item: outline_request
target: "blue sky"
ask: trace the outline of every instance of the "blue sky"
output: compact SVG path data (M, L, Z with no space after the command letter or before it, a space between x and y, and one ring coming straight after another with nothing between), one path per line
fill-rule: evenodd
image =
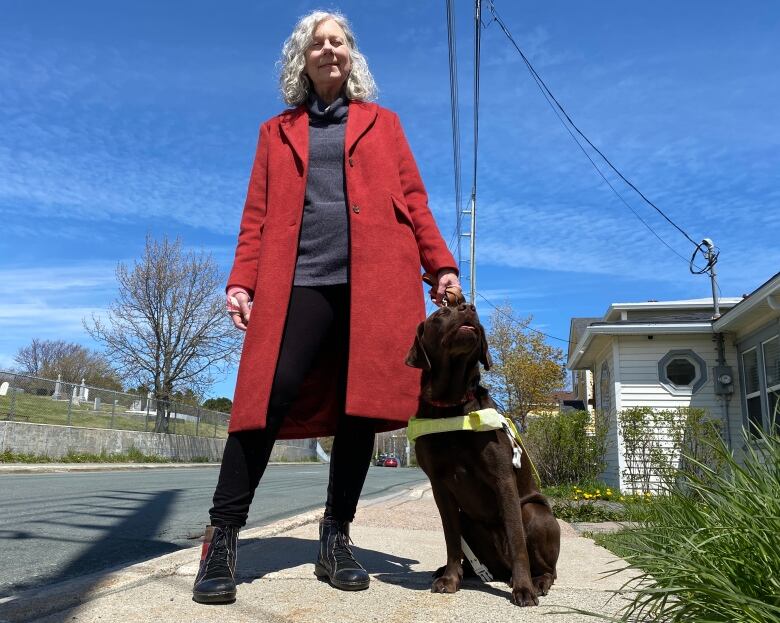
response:
M186 246L209 251L228 273L259 124L284 108L276 90L275 60L297 17L314 8L339 9L351 20L380 89L379 102L400 114L430 195L430 204L447 241L454 230L454 213L445 0L348 2L172 1L1 0L0 43L0 368L11 366L14 352L34 338L71 340L94 347L80 320L105 308L115 295L114 267L141 255L145 234L180 236ZM719 276L724 296L748 293L780 268L780 3L687 2L495 2L515 38L576 122L628 177L696 239L712 237L721 249ZM517 315L534 314L534 327L566 339L571 316L602 315L611 302L706 297L710 293L707 278L691 276L685 263L656 240L605 186L556 119L495 22L482 31L477 291L495 304L510 301ZM470 188L472 49L472 2L457 1L464 196ZM636 210L682 255L690 255L691 245L651 210L627 194ZM212 388L211 394L233 396L234 370ZM483 321L493 309L477 298Z

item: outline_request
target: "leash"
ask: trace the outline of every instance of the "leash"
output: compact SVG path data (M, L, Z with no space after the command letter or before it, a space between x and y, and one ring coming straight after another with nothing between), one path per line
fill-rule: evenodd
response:
M468 560L474 571L480 578L484 582L491 582L494 578L488 569L481 563L463 538L461 536L461 544L464 555Z
M441 301L442 306L457 306L465 302L465 298L460 287L456 286L447 286ZM422 276L423 281L427 284L433 287L437 287L438 283L435 277L431 274L426 272Z

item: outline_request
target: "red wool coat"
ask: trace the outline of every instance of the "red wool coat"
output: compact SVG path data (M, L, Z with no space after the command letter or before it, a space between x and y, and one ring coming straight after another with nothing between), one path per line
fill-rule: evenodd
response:
M350 336L347 344L332 345L321 353L304 382L301 393L283 424L278 438L307 438L335 434L338 413L343 406L348 414L377 419L377 431L401 428L416 411L420 387L420 371L403 364L425 310L420 266L430 273L457 266L433 219L418 170L396 114L375 104L351 101L345 135L345 173L349 223ZM245 287L253 298L252 314L245 337L229 428L230 432L264 427L269 396L280 348L294 274L308 168L308 112L301 106L276 116L262 125L238 238L235 259L227 284ZM336 376L344 357L348 358L346 405L339 404Z

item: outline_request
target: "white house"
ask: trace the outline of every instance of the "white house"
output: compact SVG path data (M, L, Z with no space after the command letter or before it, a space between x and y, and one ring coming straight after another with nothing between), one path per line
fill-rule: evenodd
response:
M608 484L625 490L624 472L626 460L617 426L617 413L630 407L650 407L656 409L673 409L677 407L700 407L721 420L727 442L735 447L748 418L766 429L780 393L780 337L780 277L780 272L746 298L724 298L720 300L721 317L715 320L713 300L652 301L641 303L618 303L611 305L602 320L587 319L586 327L572 322L568 366L573 372L589 371L593 376L595 409L608 414L608 435L609 449L604 479Z

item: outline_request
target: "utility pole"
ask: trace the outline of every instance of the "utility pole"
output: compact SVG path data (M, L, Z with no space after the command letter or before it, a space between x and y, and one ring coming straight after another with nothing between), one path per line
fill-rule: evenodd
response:
M476 287L476 259L475 255L476 235L477 180L479 93L480 50L481 46L481 0L475 0L474 49L474 107L473 168L471 196L469 209L464 211L470 218L469 232L459 234L469 237L469 302L475 305Z
M714 306L714 313L713 320L717 319L721 316L719 308L719 301L716 270L717 256L714 243L711 239L706 238L701 242L707 249L704 254L707 261L707 271L710 277L712 294Z

